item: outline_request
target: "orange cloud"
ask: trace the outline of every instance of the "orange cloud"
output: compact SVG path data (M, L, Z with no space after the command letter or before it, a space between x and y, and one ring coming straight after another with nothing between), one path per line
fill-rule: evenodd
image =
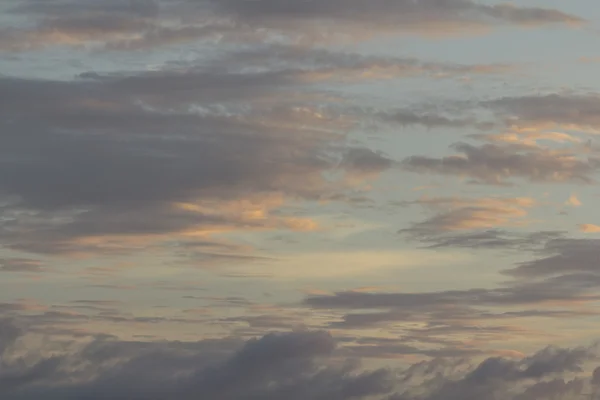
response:
M580 231L586 233L600 233L600 227L599 225L591 224L580 224L579 227Z
M510 198L486 198L474 199L451 197L444 197L434 198L424 197L415 202L439 213L423 222L415 224L411 230L424 231L444 231L492 228L500 226L520 226L528 223L524 218L528 213L527 209L531 208L538 203L535 199L526 197Z
M572 194L569 198L565 203L565 205L574 207L578 207L582 205L582 202L578 199L576 195Z

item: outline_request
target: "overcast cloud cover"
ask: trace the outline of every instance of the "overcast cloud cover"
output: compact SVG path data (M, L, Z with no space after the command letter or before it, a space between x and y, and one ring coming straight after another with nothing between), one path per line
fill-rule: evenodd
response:
M0 400L523 400L600 398L599 312L600 298L600 145L600 89L597 79L600 8L594 1L488 0L6 0L0 3Z

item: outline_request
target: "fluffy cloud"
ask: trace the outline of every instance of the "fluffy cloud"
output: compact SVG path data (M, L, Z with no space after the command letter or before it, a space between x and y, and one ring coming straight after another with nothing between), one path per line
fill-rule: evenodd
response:
M533 400L544 394L570 393L581 394L592 381L582 370L595 358L594 348L566 348L548 347L531 355L511 359L499 357L488 358L472 366L464 359L453 356L413 364L403 368L368 370L338 354L346 346L324 331L311 331L271 334L244 342L234 338L191 342L128 342L107 338L99 338L79 344L74 342L57 351L47 352L44 348L27 346L26 359L14 357L26 338L11 321L2 321L0 329L3 346L1 350L0 394L7 400L27 400L42 397L50 399L130 399L149 400L176 397L183 400L199 398L248 399L379 399L433 400L443 398L477 398L486 392L508 399Z
M194 343L160 343L120 342L112 340L97 340L64 354L45 357L41 354L30 364L12 362L5 353L2 360L4 368L0 374L0 392L5 399L34 399L43 396L47 398L78 399L134 398L142 400L161 399L167 397L190 399L198 397L228 399L287 399L326 398L339 399L361 398L389 392L389 377L385 370L369 372L355 371L356 366L329 367L321 360L331 355L336 343L326 332L298 332L285 334L273 334L241 343L235 340L207 340Z

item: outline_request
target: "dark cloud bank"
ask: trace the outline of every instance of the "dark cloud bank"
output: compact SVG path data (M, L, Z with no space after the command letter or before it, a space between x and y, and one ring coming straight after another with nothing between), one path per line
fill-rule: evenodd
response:
M597 372L591 373L590 365L596 358L594 347L564 348L548 347L534 354L517 359L492 357L473 365L461 359L436 359L400 368L364 369L355 361L345 360L338 355L339 346L331 335L323 331L305 331L271 334L244 342L236 339L219 339L194 342L124 342L102 337L81 345L63 346L64 351L35 350L24 345L24 332L13 321L1 320L0 325L0 395L7 400L58 399L62 400L109 399L161 400L172 399L232 399L314 400L347 399L425 400L444 399L542 399L548 396L574 396L589 392L595 388Z
M366 148L347 144L343 136L349 127L341 113L316 104L295 101L285 97L304 82L298 70L288 69L251 73L219 71L209 67L118 75L86 74L73 80L59 81L0 77L0 198L4 218L0 223L0 237L5 247L40 253L64 253L94 250L73 242L81 238L111 235L157 235L218 226L226 229L278 227L268 221L240 219L239 212L196 212L176 207L176 203L199 202L219 204L247 199L260 203L277 196L289 199L315 200L338 197L351 188L353 181L375 175L391 167L393 162L384 155ZM335 182L325 177L326 172L343 172Z

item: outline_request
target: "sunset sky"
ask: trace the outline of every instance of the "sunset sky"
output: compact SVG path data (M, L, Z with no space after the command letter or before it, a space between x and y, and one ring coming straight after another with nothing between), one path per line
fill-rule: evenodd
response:
M0 0L0 400L526 400L600 398L600 162L600 2L594 0L320 0Z

